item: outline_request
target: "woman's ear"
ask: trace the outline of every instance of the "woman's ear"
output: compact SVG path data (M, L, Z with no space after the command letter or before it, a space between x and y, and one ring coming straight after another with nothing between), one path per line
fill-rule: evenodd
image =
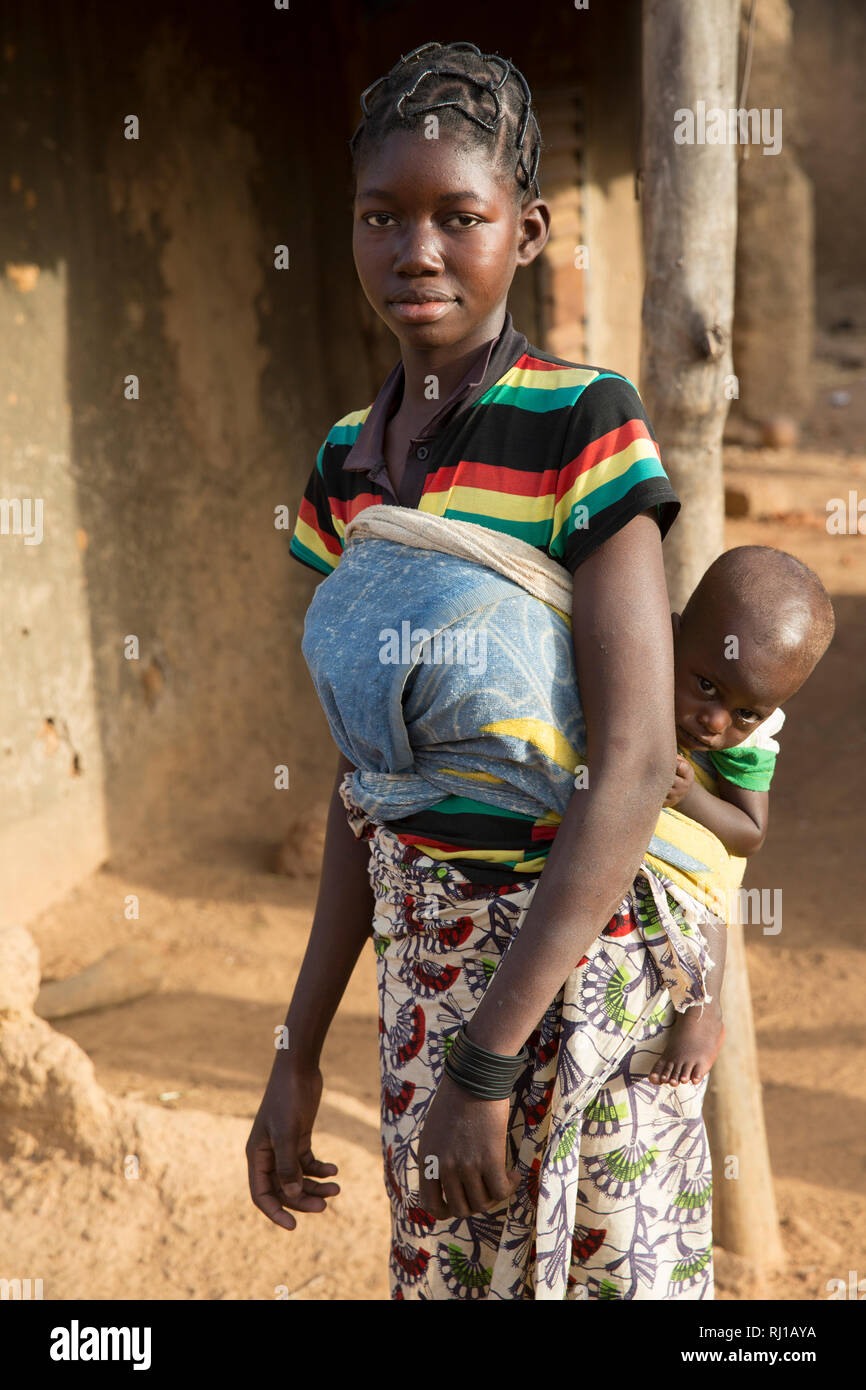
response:
M517 250L517 266L527 266L539 255L548 240L551 222L551 216L548 204L543 199L535 199L525 205L520 212L520 239Z

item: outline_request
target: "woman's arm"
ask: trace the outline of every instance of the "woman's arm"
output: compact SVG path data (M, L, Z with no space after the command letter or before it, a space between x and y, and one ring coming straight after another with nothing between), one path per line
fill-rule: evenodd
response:
M687 759L678 758L678 775L675 787L680 792L679 782L686 788L681 794L666 798L666 803L710 830L720 839L730 854L748 858L760 849L767 833L769 796L767 792L759 792L740 787L721 777L718 778L718 796L694 781L693 769Z
M587 731L588 788L574 791L517 939L510 945L466 1032L478 1044L497 1053L517 1054L567 977L613 915L631 885L653 833L676 766L672 635L659 529L651 514L645 513L633 519L580 565L574 576L573 635L577 674Z
M345 773L354 769L341 755L330 802L318 899L307 948L285 1022L289 1031L289 1048L276 1050L270 1077L246 1146L250 1192L255 1205L276 1224L291 1231L298 1224L287 1209L316 1213L326 1209L326 1199L339 1193L338 1184L316 1181L336 1174L336 1165L316 1160L312 1150L312 1130L321 1097L322 1083L319 1061L325 1037L373 922L373 895L368 876L369 846L352 833L338 790Z
M317 1066L327 1032L372 926L374 898L368 875L369 844L354 837L338 790L345 774L356 769L340 754L328 815L319 892L309 940L286 1020L291 1042L285 1057Z

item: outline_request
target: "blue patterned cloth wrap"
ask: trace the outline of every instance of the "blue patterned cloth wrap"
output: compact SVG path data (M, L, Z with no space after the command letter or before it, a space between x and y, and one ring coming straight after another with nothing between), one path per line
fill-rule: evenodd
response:
M350 541L336 569L319 585L307 614L302 649L338 749L356 766L351 795L371 819L383 824L423 811L452 793L536 818L551 810L564 814L585 745L585 726L576 682L570 625L557 611L485 566L453 556L376 538Z
M488 567L459 557L374 537L349 539L338 566L318 587L307 612L302 650L337 747L357 769L350 788L356 804L375 822L385 825L424 810L453 794L535 818L566 811L586 750L586 730L577 683L570 624L560 612ZM689 873L707 866L654 834L646 852Z

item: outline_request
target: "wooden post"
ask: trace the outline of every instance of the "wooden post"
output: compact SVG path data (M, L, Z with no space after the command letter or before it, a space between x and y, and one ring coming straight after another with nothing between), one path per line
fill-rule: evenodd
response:
M666 573L673 606L680 610L708 565L724 549L724 499L721 443L732 383L731 343L737 208L737 146L702 142L707 112L736 109L739 0L716 0L708 6L689 0L643 0L643 151L640 178L646 275L643 311L641 390L665 467L684 506L665 544ZM730 935L723 1001L727 1034L725 1046L713 1070L707 1108L714 1163L714 1233L721 1245L766 1267L782 1258L765 1131L742 929L733 926ZM739 1176L726 1178L725 1158L735 1158Z
M716 0L710 5L695 5L692 0L643 0L643 154L640 174L646 278L643 305L641 390L661 448L666 470L684 505L664 549L671 600L679 609L708 565L725 548L721 442L728 405L725 386L732 374L731 351L737 200L736 147L729 144L677 143L678 112L736 107L738 0ZM702 135L696 113L694 137Z
M745 1256L765 1269L784 1263L766 1135L742 924L728 926L728 950L722 1000L727 1039L712 1070L705 1104L714 1178L714 1238L723 1248Z

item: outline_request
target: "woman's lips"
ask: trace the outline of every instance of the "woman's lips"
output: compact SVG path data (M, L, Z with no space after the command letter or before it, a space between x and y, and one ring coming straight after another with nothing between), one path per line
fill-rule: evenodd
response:
M433 300L421 302L391 301L389 305L390 310L404 322L413 323L425 323L437 320L447 313L454 304L454 300Z

